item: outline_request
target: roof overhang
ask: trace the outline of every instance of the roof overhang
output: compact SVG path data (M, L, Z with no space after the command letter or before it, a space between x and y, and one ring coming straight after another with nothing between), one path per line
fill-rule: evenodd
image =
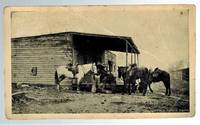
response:
M87 33L73 32L67 32L72 35L73 43L75 48L81 50L97 50L95 51L108 50L115 51L126 52L140 54L140 53L137 47L134 43L131 37L119 36L106 35L94 34Z

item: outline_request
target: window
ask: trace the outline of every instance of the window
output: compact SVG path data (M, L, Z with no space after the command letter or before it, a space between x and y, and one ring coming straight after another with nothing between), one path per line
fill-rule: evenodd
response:
M31 71L31 75L36 76L37 74L37 67L32 67Z

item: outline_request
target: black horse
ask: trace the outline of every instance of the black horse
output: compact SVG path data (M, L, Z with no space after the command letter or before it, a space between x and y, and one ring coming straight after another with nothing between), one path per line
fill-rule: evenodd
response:
M105 84L106 85L110 86L108 88L112 89L112 86L115 86L116 82L116 78L113 74L108 71L105 70L105 66L101 65L103 64L98 64L97 67L97 71L99 75L100 73L100 82Z
M170 74L167 72L158 68L154 68L156 69L154 71L150 73L149 82L149 86L150 90L152 90L150 86L153 82L158 82L162 81L164 83L166 90L165 95L166 95L170 96L171 94L170 79Z
M144 96L146 93L149 82L149 72L147 68L145 67L139 67L141 68L136 67L132 68L126 67L118 67L118 77L121 78L122 76L124 83L124 92L127 92L127 89L129 94L134 93L136 92L137 88L137 86L139 86L138 88L140 92L141 94L142 92ZM137 85L136 80L140 80L140 83L138 84Z
M144 93L143 94L144 97L147 91L147 89L149 82L149 77L150 75L148 69L145 67L141 67L139 68L137 67L135 68L128 72L131 72L129 73L130 75L129 81L132 86L133 91L132 89L132 91L134 94L137 89L137 86L139 86L138 88L140 93ZM140 80L138 84L136 82L137 79Z
M170 74L167 72L158 68L157 68L152 72L145 67L138 68L138 67L135 68L131 70L128 70L128 67L118 67L118 77L121 78L122 76L124 83L124 92L129 91L129 93L130 95L132 91L134 94L137 89L136 79L140 79L139 87L138 88L139 92L143 93L145 96L148 86L150 90L153 94L153 91L151 87L151 84L154 82L158 82L162 81L164 83L166 90L165 96L166 95L170 96L171 92L170 83Z

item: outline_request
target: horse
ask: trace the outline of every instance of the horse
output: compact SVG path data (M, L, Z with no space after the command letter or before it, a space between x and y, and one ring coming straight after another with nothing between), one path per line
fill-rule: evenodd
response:
M92 75L93 73L93 65L95 64L85 64L81 65L77 64L78 65L70 66L71 67L61 66L57 67L55 73L55 82L57 86L57 90L60 91L60 82L64 80L65 78L72 79L74 78L77 79L77 91L79 91L79 86L82 81L83 81L85 74L89 72L90 71L92 71Z
M149 83L148 79L149 77L149 72L147 68L145 67L136 67L132 68L128 67L125 67L121 66L123 67L118 67L118 78L121 78L122 76L124 83L124 92L127 92L128 89L128 93L131 94L132 92L135 93L137 89L138 86L139 91L145 95L147 90L147 87ZM139 83L136 82L138 81Z
M57 90L60 91L60 86L61 80L62 82L65 78L70 79L74 78L74 75L70 68L67 67L62 65L63 66L59 66L56 68L55 75L55 83L57 86Z
M150 73L149 82L149 88L151 89L150 85L154 82L158 82L162 81L163 82L166 89L165 95L166 95L170 96L171 94L170 79L170 74L166 71L162 70L158 68L155 68L153 72Z
M139 91L141 94L142 92L144 97L147 91L147 88L149 84L149 74L150 76L148 68L144 67L136 67L134 68L129 70L129 78L128 80L130 81L128 81L130 85L132 85L130 89L131 89L133 90L129 90L129 95L132 91L134 94L137 89L137 86ZM137 82L138 80L138 84Z
M105 84L109 84L109 88L108 86L109 89L111 87L112 89L112 85L116 83L116 79L114 75L108 71L105 70L105 66L104 66L101 64L97 64L97 68L98 72L97 70L98 74L100 74L100 82Z

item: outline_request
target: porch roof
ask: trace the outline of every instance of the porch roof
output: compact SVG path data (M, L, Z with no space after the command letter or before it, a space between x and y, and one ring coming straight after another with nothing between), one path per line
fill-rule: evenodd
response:
M94 50L98 51L103 50L108 50L115 51L126 52L126 43L127 45L127 52L132 53L140 54L140 53L137 47L134 43L131 37L121 36L108 35L96 34L87 33L73 32L67 32L72 35L72 38L74 43L74 47L80 50Z

